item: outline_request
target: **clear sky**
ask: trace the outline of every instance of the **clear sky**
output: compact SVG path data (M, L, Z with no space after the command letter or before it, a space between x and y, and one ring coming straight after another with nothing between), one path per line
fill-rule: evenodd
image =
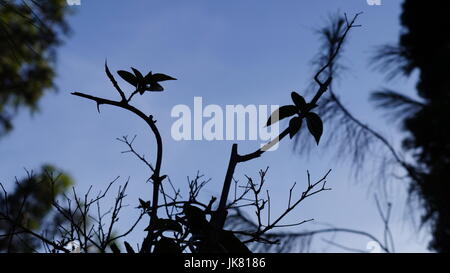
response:
M40 103L41 111L33 116L25 111L15 120L15 130L0 141L0 181L10 185L14 178L25 175L23 168L38 169L43 163L51 163L70 173L76 181L78 192L85 192L91 183L98 192L119 174L122 182L130 176L128 196L129 207L121 218L125 227L135 214L133 209L137 204L137 198L150 199L151 186L144 183L149 175L145 166L130 154L120 154L126 147L115 139L124 135L138 135L136 142L138 148L150 159L154 159L155 143L145 124L129 113L103 105L99 115L93 102L72 96L69 92L78 91L109 98L118 98L104 72L104 61L108 60L111 71L135 67L146 73L150 70L169 74L179 80L164 84L166 92L147 94L137 99L136 105L144 111L155 116L164 140L164 155L162 171L179 187L185 189L187 176L194 176L198 170L212 179L203 196L219 195L233 141L174 141L170 134L170 128L175 119L170 116L171 108L179 103L193 107L194 96L202 96L204 105L217 104L223 107L228 104L284 105L290 102L290 92L295 90L300 93L309 85L313 71L309 63L318 50L319 40L314 31L326 23L328 15L338 12L352 14L364 11L358 22L363 26L352 31L346 47L343 60L348 69L335 89L345 104L358 116L385 134L388 138L397 144L401 136L395 126L389 123L367 102L370 91L385 85L412 94L415 84L415 78L386 83L384 76L367 67L374 47L389 42L396 42L400 31L399 18L402 0L382 0L382 6L369 6L365 0L267 1L256 0L208 1L155 1L81 0L81 6L71 6L76 12L70 19L73 34L58 51L56 83L60 91L47 93ZM340 162L319 145L308 158L300 152L292 152L292 142L284 141L279 149L249 163L239 165L235 177L244 182L244 174L256 177L259 169L270 165L267 185L272 194L274 215L285 207L288 191L294 181L299 186L305 186L306 170L310 170L313 178L319 178L329 169L333 169L328 182L333 190L310 198L286 219L286 224L313 217L316 221L293 229L297 231L321 228L323 223L363 230L381 237L383 228L372 196L378 189L368 182L374 173L367 171L358 182L351 176L348 164ZM428 236L425 229L418 233L405 206L406 184L396 183L388 188L395 205L392 226L398 252L426 251ZM354 235L337 234L334 241L355 248L365 249L368 240ZM331 235L321 235L314 239L312 251L342 251L325 243L322 239L330 239ZM240 153L252 151L259 147L260 141L239 141ZM138 232L131 235L131 241L137 243L144 233ZM323 138L327 138L326 127Z

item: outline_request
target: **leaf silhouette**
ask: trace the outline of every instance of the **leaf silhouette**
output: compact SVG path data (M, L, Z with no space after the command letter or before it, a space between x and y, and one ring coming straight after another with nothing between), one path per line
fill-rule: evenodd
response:
M156 219L154 223L146 228L145 231L152 230L165 231L172 230L170 231L175 231L181 233L183 232L181 225L176 221L169 219Z
M323 132L323 123L321 119L317 114L311 112L306 115L307 125L310 132L313 136L315 139L317 144L319 144L320 139Z
M220 231L220 244L226 249L227 253L251 253L251 252L247 246L236 237L233 233L233 232L225 230Z
M138 208L141 208L146 210L150 209L151 204L150 201L145 201L140 198L139 199L140 206L139 204Z
M163 91L164 89L161 85L155 82L153 83L152 83L143 90L141 94L146 90L149 91Z
M154 253L174 253L172 254L178 253L182 253L182 251L180 247L175 241L175 240L170 238L162 237L160 240L155 243Z
M289 122L289 133L291 140L300 129L302 124L302 118L298 117L293 117Z
M130 244L126 241L124 243L127 253L135 253L134 249L132 248Z
M138 80L138 81L142 81L144 78L140 71L132 67L131 68L133 71Z
M137 86L138 82L136 76L129 72L124 70L120 70L116 72L118 73L118 75L123 79L129 83L134 86Z
M297 108L293 105L285 105L287 106L282 106L273 112L271 116L269 118L266 124L266 126L269 126L285 118L293 115L297 113L298 112Z
M291 97L295 105L300 111L304 112L306 110L307 106L307 104L303 96L302 96L295 92L292 92L291 95Z
M146 83L150 83L151 80L153 75L151 70L150 73L149 71L145 77L144 76L144 80Z
M115 244L114 242L110 244L110 247L113 253L121 253L121 252L117 245L116 246L116 242Z
M155 75L154 73L152 77L151 77L153 81L159 82L162 81L173 80L177 80L177 79L172 77L165 74L160 73L156 73Z
M177 79L165 74L160 73L152 74L152 71L148 72L145 77L141 74L141 72L136 69L131 67L135 75L129 72L125 71L120 71L119 75L137 88L137 90L142 96L145 91L154 91L159 92L165 90L158 82L170 80L175 80Z
M192 233L200 233L211 228L206 218L205 213L202 209L198 208L198 207L187 204L186 203L183 207L183 213L185 214L187 221L187 225L190 229Z

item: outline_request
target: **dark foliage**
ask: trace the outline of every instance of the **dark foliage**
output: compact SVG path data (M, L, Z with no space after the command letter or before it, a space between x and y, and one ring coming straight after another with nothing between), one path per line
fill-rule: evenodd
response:
M0 136L11 130L13 126L12 120L20 108L28 108L33 111L37 109L39 100L47 90L54 88L54 81L55 73L54 69L55 49L61 44L62 38L69 30L66 20L68 12L66 0L56 0L28 1L22 0L0 0Z
M450 164L450 85L447 78L450 73L450 37L447 33L450 26L450 22L447 17L450 12L450 7L447 3L441 2L430 5L420 1L406 0L402 7L401 22L403 29L398 46L386 46L384 51L379 51L384 63L391 64L391 70L408 76L416 69L419 73L419 80L417 84L417 95L421 103L389 91L375 93L373 97L377 102L381 102L380 106L395 113L407 109L402 116L403 130L409 134L403 141L403 147L412 154L415 160L413 175L409 174L410 182L410 193L418 197L425 211L422 221L432 225L433 240L430 245L432 249L442 252L450 252L450 175L448 171ZM396 65L390 59L402 60Z
M153 90L151 86L160 81L175 80L173 77L159 73L155 74L149 73L144 78L142 73L136 69L132 67L133 74L123 70L118 71L119 76L128 83L132 85L134 90L128 95L121 89L105 62L105 71L107 75L120 97L119 101L106 99L74 91L73 95L95 102L98 110L101 105L108 105L123 109L139 117L145 122L156 139L156 164L152 164L133 149L134 138L130 141L126 136L119 140L128 146L130 152L139 158L150 170L152 174L150 180L153 186L152 202L139 199L139 207L142 211L141 215L147 214L149 218L149 225L145 230L147 234L143 241L139 251L143 253L155 252L164 253L179 253L188 250L193 253L246 253L251 251L245 244L256 242L276 245L279 241L272 241L263 237L271 230L278 227L297 226L312 220L305 220L298 223L284 225L279 223L306 198L330 189L326 187L326 179L331 170L316 182L312 182L309 174L306 188L297 198L293 192L295 183L289 191L289 200L286 210L276 217L271 219L271 203L269 191L265 192L265 198L263 189L266 171L260 170L260 183L255 183L253 179L249 177L246 185L241 185L242 192L237 192L237 182L235 182L235 198L230 200L230 191L234 177L235 168L239 165L261 156L274 145L281 141L289 134L291 138L300 131L302 119L306 119L308 129L318 144L323 131L323 126L321 118L310 110L316 107L319 100L327 91L332 81L332 76L323 77L322 73L332 66L348 32L355 26L358 13L351 21L347 21L333 51L326 62L318 70L314 77L316 92L313 98L308 102L300 95L294 91L291 95L294 105L284 106L277 110L268 120L267 126L279 121L279 115L283 118L295 115L291 120L290 125L275 138L254 152L242 155L238 153L238 144L233 144L220 199L212 196L209 203L203 203L197 199L200 189L210 180L201 182L199 175L189 183L189 200L180 201L180 189L176 190L168 176L161 174L161 169L163 142L160 133L153 116L145 114L130 104L131 100L136 93L142 94L147 91L163 91L163 87L158 84L157 90ZM239 207L253 207L258 219L254 229L242 231L238 230L226 230L225 226L228 212ZM171 186L174 194L168 194L164 188L168 182ZM116 252L120 251L115 244L110 244L112 251ZM262 224L263 212L267 215L267 224ZM158 213L159 208L165 211L166 216L162 217ZM126 246L127 252L135 252L130 247ZM215 200L219 200L218 205L213 208ZM160 194L163 199L159 200Z
M51 166L47 165L42 167L42 170L36 174L29 172L26 178L16 182L15 190L11 194L7 194L1 183L0 185L3 191L0 195L0 252L32 252L41 247L41 240L37 237L24 230L29 230L33 232L45 234L49 237L55 236L57 232L56 227L64 224L65 219L58 214L52 213L52 203L67 191L73 183L71 178L66 174L58 170ZM58 173L57 178L57 183L51 178Z
M154 162L149 161L133 149L134 138L130 141L126 136L120 139L130 150L125 151L133 154L148 167L151 174L149 180L152 188L150 201L139 199L137 206L140 214L124 233L115 234L114 228L119 219L119 214L124 206L128 181L118 190L113 207L102 213L100 202L117 179L110 183L105 191L92 198L89 191L81 198L74 190L72 199L64 194L62 201L66 202L65 206L54 197L48 199L47 209L53 208L65 223L57 224L56 233L49 236L43 231L35 231L20 219L28 210L27 196L23 198L17 214L8 209L1 213L2 220L12 224L13 233L8 229L0 236L10 238L7 251L11 251L11 238L16 239L22 234L38 238L47 252L123 252L118 240L130 234L144 217L148 217L148 224L145 229L146 235L136 249L125 241L123 244L127 253L178 253L182 252L203 253L247 253L251 251L248 244L279 245L278 235L270 233L273 229L290 226L299 226L314 219L307 219L297 223L283 224L283 219L301 204L305 199L331 189L326 187L327 177L332 170L313 182L308 171L306 184L300 193L296 192L295 184L290 188L286 209L278 215L271 215L271 200L269 191L265 187L265 176L268 169L259 171L259 179L255 180L247 176L247 183L238 185L238 181L234 178L235 168L239 165L262 156L265 152L288 136L292 138L299 133L304 119L309 131L318 145L323 132L323 123L320 114L310 111L318 106L322 96L330 89L333 77L328 72L334 65L348 32L356 26L357 13L351 21L340 21L339 33L333 42L335 46L328 54L326 60L318 69L314 77L315 94L308 102L296 92L291 93L293 105L282 107L276 112L284 118L292 116L288 127L268 143L251 153L238 154L238 144L233 144L220 198L212 196L209 202L204 202L198 199L199 192L209 180L203 181L200 175L189 181L189 194L187 199L181 200L180 190L175 188L168 175L162 173L163 143L161 135L153 115L145 113L131 104L131 100L137 94L143 95L146 91L157 92L165 90L159 82L176 79L165 74L148 72L145 77L138 69L131 68L133 73L119 69L118 75L133 88L131 92L122 90L105 62L105 71L119 97L117 101L73 91L75 96L94 102L99 110L101 105L107 105L125 110L139 117L146 124L156 140L156 150ZM250 229L228 229L227 221L229 212L245 207L252 208L257 216L256 222L248 221ZM5 189L3 193L5 207L10 208L8 193ZM278 121L277 113L270 118L267 125ZM92 206L97 206L97 216L92 215ZM47 176L53 189L54 180L52 176ZM234 184L234 198L229 194ZM173 192L166 190L170 186Z

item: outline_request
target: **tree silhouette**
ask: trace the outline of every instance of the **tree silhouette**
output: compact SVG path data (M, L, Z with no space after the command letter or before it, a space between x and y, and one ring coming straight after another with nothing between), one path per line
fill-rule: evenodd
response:
M82 198L74 192L74 202L65 196L68 206L64 208L58 200L52 200L52 207L69 223L58 229L59 234L53 238L31 232L25 227L19 226L19 231L35 236L42 240L48 251L70 252L74 243L77 251L91 252L93 248L103 253L109 249L114 252L122 252L116 241L129 234L144 217L148 217L148 226L144 229L147 233L141 244L137 249L124 241L125 250L129 253L178 253L182 252L203 253L246 253L250 251L247 245L252 243L275 244L279 242L271 239L270 231L279 227L298 226L313 219L308 219L292 224L285 224L281 221L306 199L329 189L326 184L329 171L315 181L308 172L305 188L298 194L294 184L289 192L287 207L280 215L271 215L271 204L270 193L265 189L267 169L260 171L258 180L247 176L247 183L238 186L234 177L235 169L247 162L263 156L265 152L288 136L295 137L301 129L304 119L311 136L319 145L323 129L322 118L313 111L321 102L321 97L329 90L333 77L326 72L333 64L350 30L357 26L355 22L359 13L353 19L345 22L333 52L313 77L316 90L312 99L308 101L296 92L291 93L292 105L283 106L271 116L267 124L269 126L283 118L292 117L288 127L276 137L262 147L252 152L244 154L239 153L237 144L232 145L230 158L224 180L220 197L212 196L208 203L198 199L198 194L209 180L204 180L199 174L188 183L189 194L187 199L181 201L180 191L162 170L163 150L163 140L153 114L147 114L133 106L133 102L141 96L165 90L159 82L176 79L161 73L148 73L145 75L133 67L131 72L119 70L118 75L134 88L129 93L122 89L105 62L105 72L119 96L119 100L111 100L75 91L71 94L95 102L98 112L103 104L125 110L139 117L148 127L156 141L156 155L153 161L148 160L133 148L134 138L123 137L118 140L125 144L129 152L133 154L148 167L152 189L151 200L138 199L139 216L127 231L113 236L114 225L118 221L128 183L119 188L113 207L106 213L101 213L99 201L105 196L113 182L103 193L93 198L89 197L89 191ZM257 222L249 229L232 230L226 228L229 212L244 207L253 209L257 216ZM92 215L91 206L97 204L98 209L97 217ZM90 223L86 222L87 218L95 220ZM105 224L107 216L110 224ZM234 188L234 197L230 194Z
M430 248L442 252L450 252L450 206L449 202L450 190L448 167L450 166L450 143L448 137L450 133L450 86L447 79L450 69L448 65L450 58L450 38L446 34L450 26L446 17L450 11L449 6L445 4L427 5L417 1L405 0L402 7L401 22L403 29L398 45L387 45L381 48L375 58L381 60L380 65L390 68L387 74L391 79L401 74L408 78L415 69L419 72L419 80L417 84L417 95L420 101L388 89L372 93L372 100L381 108L385 109L402 122L402 129L409 134L403 139L403 148L411 154L415 161L411 171L408 175L410 182L410 192L412 196L417 196L424 210L421 222L431 224L433 236ZM433 14L433 16L424 16L424 14Z
M379 175L372 178L364 177L365 180L385 180L387 171L386 164L394 162L407 170L412 170L409 163L404 160L382 134L378 132L352 113L341 101L332 81L329 85L327 92L322 95L320 104L313 107L323 121L322 125L327 128L328 137L321 144L323 148L335 150L337 161L348 160L352 165L352 169L357 179L361 174L363 169L367 167L363 162L372 162L370 156L372 150L388 150L387 154L382 156L381 163L378 167ZM375 204L379 214L383 230L383 238L378 238L369 232L352 227L338 227L328 224L326 228L311 230L305 230L297 232L273 232L266 236L279 244L267 244L251 245L252 249L260 251L290 252L307 251L315 236L319 234L330 234L345 233L366 238L376 244L379 251L388 252L395 252L394 237L389 226L391 216L392 204L387 196L382 196L384 202L380 201L378 195L375 193ZM346 40L341 39L349 22L347 16L338 13L330 15L329 20L325 26L317 30L321 45L317 54L313 59L312 64L319 70L330 63L323 72L323 77L339 78L345 68L340 62ZM250 228L256 226L254 222L250 221L248 215L241 211L235 210L229 219L228 225L237 230ZM307 134L297 134L293 137L295 141L294 150L301 146L300 155L310 152L315 143L311 140ZM333 241L325 240L327 243L347 251L368 253L370 249L358 249L346 246ZM292 113L293 105L280 108L280 119L285 117ZM306 95L314 94L314 85L311 86Z
M62 37L70 31L65 19L68 14L67 3L63 0L26 1L22 0L0 0L0 129L0 136L11 130L13 126L12 120L20 108L28 108L33 111L37 110L39 100L46 91L55 87L53 81L55 74L54 68L55 50L61 43Z
M419 81L417 85L418 100L386 87L371 94L371 99L377 107L387 110L391 121L401 121L402 128L407 134L402 143L403 151L399 151L378 131L353 114L341 101L332 83L317 110L330 132L330 139L334 142L325 142L324 146L335 148L340 159L344 159L341 154L348 154L357 177L365 167L371 154L375 151L381 152L377 158L379 175L372 177L373 181L393 181L399 179L409 179L409 202L416 201L424 209L422 224L431 224L433 238L429 248L442 252L448 252L450 248L450 209L448 201L450 190L448 183L449 175L445 168L449 166L450 148L448 139L449 131L449 109L450 104L447 81L449 54L449 37L445 34L449 26L446 16L449 11L447 4L429 5L412 0L404 0L401 18L402 31L398 45L382 45L373 57L372 62L386 75L388 80L394 80L400 75L410 77L413 71L419 71ZM319 33L323 40L322 50L313 61L320 68L334 49L345 24L345 18L333 17L331 27L320 29ZM336 79L345 68L337 60L329 67L327 73ZM302 151L308 150L308 143L300 133L296 138L296 143L301 143ZM389 175L398 172L398 167L406 174L401 177ZM424 14L434 14L431 18Z

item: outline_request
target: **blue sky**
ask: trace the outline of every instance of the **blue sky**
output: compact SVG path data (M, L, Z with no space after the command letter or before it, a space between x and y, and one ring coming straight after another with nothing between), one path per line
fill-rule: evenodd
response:
M70 7L77 11L69 20L74 33L58 51L57 72L58 92L49 92L40 103L41 111L33 116L23 111L16 120L14 131L0 141L0 181L7 184L24 174L23 168L38 169L43 163L51 163L70 173L76 181L78 191L83 192L92 184L97 191L103 189L107 183L120 174L122 182L130 176L128 202L130 206L125 212L123 229L136 212L131 208L137 205L137 198L150 199L151 186L144 183L149 175L144 165L129 154L120 154L126 148L115 139L124 135L138 135L136 142L138 149L152 159L155 151L155 142L143 122L130 114L104 105L99 116L93 103L70 95L74 90L108 98L118 98L103 71L104 60L108 60L111 71L135 67L144 72L151 71L166 73L179 79L165 84L165 92L149 94L138 98L135 104L144 111L155 115L164 140L163 173L168 174L176 185L185 190L187 176L194 176L197 170L213 180L204 192L204 198L220 194L220 187L224 177L232 141L174 141L170 135L170 128L175 119L170 116L171 107L178 104L193 106L193 96L201 96L204 104L244 104L289 104L292 89L300 93L309 85L313 71L310 62L320 46L315 30L323 26L329 14L337 12L351 14L364 11L358 22L363 26L352 31L345 50L343 62L349 68L335 88L344 103L358 116L382 132L394 143L398 144L401 137L396 127L388 122L368 102L369 91L386 86L413 94L415 77L386 83L383 75L369 68L369 59L376 45L397 41L400 29L399 22L402 0L382 0L382 6L370 6L363 0L273 1L248 0L242 1L156 1L82 0L82 5ZM306 170L311 172L313 178L319 178L329 169L333 169L328 180L333 190L309 199L286 219L286 223L312 218L316 220L293 230L318 229L321 223L364 230L381 237L383 228L372 197L378 188L364 179L356 181L350 173L348 164L337 162L330 152L318 146L309 157L292 150L292 142L284 141L277 151L268 153L261 158L239 166L235 177L244 182L244 174L256 177L259 169L270 165L267 185L272 195L274 214L284 208L288 192L293 182L305 186ZM418 231L410 220L411 216L405 205L406 185L396 182L388 188L394 203L393 228L397 250L405 252L425 251L429 237L426 230ZM357 236L338 234L334 241L364 250L368 240ZM322 238L330 239L329 235L315 237L312 251L341 251L323 242ZM260 141L239 141L240 153L252 151L259 147ZM137 232L131 236L131 241L138 242L143 233ZM374 174L368 171L362 177L370 177Z

